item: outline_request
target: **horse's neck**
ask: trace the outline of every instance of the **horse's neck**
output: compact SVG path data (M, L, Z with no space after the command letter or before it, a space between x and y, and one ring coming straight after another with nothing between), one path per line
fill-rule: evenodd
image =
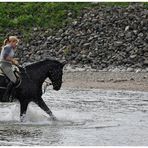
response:
M37 83L40 84L42 84L45 80L47 78L48 68L46 64L40 66L38 67L34 67L36 68L32 67L31 69L31 67L27 69L27 73L30 78L31 79Z

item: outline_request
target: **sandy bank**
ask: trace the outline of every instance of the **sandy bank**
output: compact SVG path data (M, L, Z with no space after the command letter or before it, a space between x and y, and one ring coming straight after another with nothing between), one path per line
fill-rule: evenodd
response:
M84 71L78 72L67 72L65 71L63 75L63 88L69 88L80 89L78 88L85 89L91 88L96 89L106 89L121 90L125 90L144 91L148 91L148 73L144 73L126 72L88 72Z

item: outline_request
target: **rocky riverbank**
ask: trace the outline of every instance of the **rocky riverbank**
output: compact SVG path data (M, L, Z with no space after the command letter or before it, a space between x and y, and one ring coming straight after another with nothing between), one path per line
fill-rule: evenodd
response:
M33 28L32 32L29 36L28 43L21 43L17 54L21 58L21 62L33 62L41 60L47 57L51 57L56 58L59 60L67 60L73 70L76 67L87 69L102 70L108 71L113 70L117 71L120 70L140 72L143 71L147 72L148 62L148 10L143 7L142 5L133 3L127 7L102 7L95 9L86 9L82 10L80 16L72 21L72 23L59 30L55 31L51 30L52 29L42 30L37 28ZM72 14L71 12L68 12L67 17L71 18ZM23 36L20 35L22 39L23 42Z

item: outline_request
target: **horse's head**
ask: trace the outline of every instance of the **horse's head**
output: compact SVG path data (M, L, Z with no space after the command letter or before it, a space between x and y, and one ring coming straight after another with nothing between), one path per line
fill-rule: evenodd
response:
M52 69L51 67L48 74L48 76L52 83L54 91L55 90L59 90L61 88L62 82L63 68L65 64L65 62L61 63L57 61L52 65Z

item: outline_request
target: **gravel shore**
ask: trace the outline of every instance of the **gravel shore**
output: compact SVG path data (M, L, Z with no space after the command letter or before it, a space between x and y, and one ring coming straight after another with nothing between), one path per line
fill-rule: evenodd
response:
M70 72L64 71L63 78L63 88L69 88L80 89L78 88L84 89L88 89L92 88L93 89L98 89L121 90L125 90L142 91L148 91L148 73L144 73L126 72L104 72L98 71L100 72L81 71Z

